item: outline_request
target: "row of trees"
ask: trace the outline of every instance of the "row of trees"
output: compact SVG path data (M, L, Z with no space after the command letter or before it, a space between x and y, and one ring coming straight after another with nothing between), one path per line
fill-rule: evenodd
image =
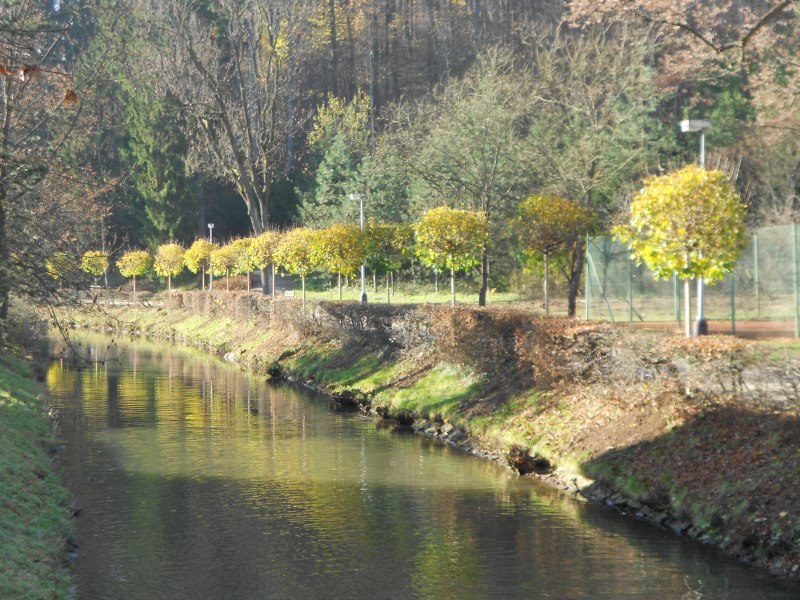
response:
M360 265L365 264L375 273L385 274L388 295L390 273L399 269L413 255L426 266L450 273L452 302L455 303L455 272L468 270L478 265L489 234L488 222L483 212L439 207L428 211L412 226L369 222L363 230L358 225L337 223L321 229L295 228L282 232L270 230L254 237L240 238L223 245L216 245L205 239L198 239L187 249L173 242L159 245L154 256L144 250L133 250L122 255L116 264L123 276L132 278L134 294L136 290L136 278L151 273L168 278L168 289L171 290L171 279L187 268L193 273L200 274L203 288L206 274L226 278L226 289L231 274L246 274L249 288L250 272L260 270L264 273L278 269L301 278L304 301L306 276L314 269L322 269L336 275L340 300L342 296L342 279L355 275ZM592 226L590 213L569 200L536 196L530 198L520 205L516 227L526 251L543 253L546 264L551 253L571 248ZM99 278L109 267L108 255L92 249L84 254L81 268ZM270 288L275 293L274 279Z
M226 278L226 289L229 289L229 277L236 274L247 275L248 289L251 271L260 270L264 273L278 269L301 278L303 302L306 297L306 278L314 269L323 269L336 275L340 300L342 296L342 279L355 275L360 265L365 264L375 273L382 272L387 276L387 298L388 302L389 274L401 267L405 259L415 252L423 263L436 269L449 270L453 281L456 271L470 268L476 264L487 233L485 218L480 213L443 207L429 211L412 227L370 222L364 230L354 224L335 224L323 229L295 228L282 232L270 230L254 237L236 239L223 246L199 238L187 250L175 242L159 245L153 257L148 251L136 250L125 253L116 263L122 275L133 278L134 294L137 277L152 273L168 279L168 288L171 292L171 279L187 268L193 273L200 274L203 288L206 274ZM81 267L98 277L109 267L108 257L99 251L89 251L84 256ZM270 287L275 294L274 277ZM454 299L455 303L455 288L451 287ZM412 250L413 239L417 242Z
M166 277L171 291L171 277L187 269L200 275L204 285L206 272L227 278L232 274L246 274L249 288L249 271L276 267L301 277L305 302L305 277L314 269L321 268L338 276L339 299L342 295L342 278L354 275L360 265L367 264L374 273L386 272L388 298L389 273L399 268L412 253L433 269L450 271L452 300L455 304L455 272L477 266L490 229L484 213L441 207L429 210L413 226L369 223L364 230L353 224L335 224L323 229L295 228L283 233L268 231L256 237L237 239L221 247L203 239L196 240L188 250L173 242L159 246L154 258L146 251L130 251L116 262L123 276L132 277L135 294L137 277L152 271ZM647 264L657 279L667 279L676 275L687 284L686 302L689 298L688 282L698 277L709 283L717 282L733 269L746 240L745 205L726 173L690 165L677 171L649 179L645 187L634 195L628 222L614 227L614 233L629 244L634 258ZM531 196L518 206L514 229L524 252L540 254L544 262L545 315L549 312L548 282L550 255L567 255L594 226L593 213L575 202L553 196ZM100 251L85 252L80 268L98 277L108 269L108 256ZM687 306L687 336L690 312Z
M798 35L795 0L712 0L705 2L654 0L497 0L325 0L174 0L101 0L88 7L83 0L5 2L0 37L0 322L5 318L11 291L39 301L58 301L66 280L51 278L47 257L81 256L88 247L115 253L122 247L154 247L167 238L188 245L212 220L226 238L294 226L318 228L356 220L349 194L362 193L368 198L369 214L380 222L401 223L415 220L428 209L442 205L484 213L490 233L480 253L481 303L490 287L502 288L522 256L513 232L518 202L533 195L565 198L584 208L598 230L608 230L625 212L642 180L694 160L696 138L676 134L676 122L689 116L711 119L709 164L723 166L748 201L749 219L774 222L794 220L800 209L800 143L793 131L800 116L795 100ZM581 237L556 262L568 272L568 311L573 315L584 264Z

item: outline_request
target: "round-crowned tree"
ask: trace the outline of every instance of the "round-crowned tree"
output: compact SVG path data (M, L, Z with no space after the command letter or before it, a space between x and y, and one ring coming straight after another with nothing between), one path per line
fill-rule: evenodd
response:
M185 252L184 261L185 265L189 271L195 274L201 273L201 289L205 290L205 275L209 268L211 253L216 246L204 238L196 240Z
M177 243L166 243L158 247L154 261L154 269L157 275L161 277L166 276L168 279L168 291L171 291L171 278L181 273L184 268L185 249Z
M109 266L109 260L108 256L105 252L97 250L89 250L83 254L81 261L81 269L86 272L95 277L95 283L100 276L105 274Z
M695 165L690 165L672 173L648 179L631 203L629 223L616 227L614 231L622 241L629 242L633 258L647 265L658 279L666 279L674 275L683 280L687 304L689 297L689 280L702 277L709 285L717 282L733 269L739 254L746 244L745 204L726 174L717 170L707 170ZM689 310L686 310L687 325L686 330L689 335Z
M482 250L485 246L488 234L488 222L484 213L466 210L454 209L447 207L441 207L428 210L414 226L417 243L417 254L424 263L435 268L451 270L451 304L455 305L456 298L455 289L455 271L467 270L480 264Z
M590 209L575 202L558 196L540 195L533 195L519 204L516 222L518 237L526 253L541 253L544 260L544 281L543 286L545 315L549 316L549 295L550 259L555 253L573 250L575 246L588 232L594 221L594 216Z
M300 276L302 283L302 300L305 305L306 291L305 281L307 276L314 268L320 264L322 255L321 248L321 236L319 231L307 228L295 228L284 233L274 253L274 264L289 273Z
M342 276L346 277L355 273L364 260L365 256L362 230L358 225L337 223L319 231L321 256L322 263L328 270L337 275L338 293L339 300L342 300Z
M229 282L230 273L235 270L238 258L238 251L236 247L232 242L223 246L217 247L212 251L210 259L211 265L210 269L213 275L218 277L225 276L226 280L226 291L230 291Z
M266 279L267 271L268 266L271 276L270 289L274 299L275 296L275 283L274 254L281 239L281 235L278 231L272 230L268 230L253 238L250 250L252 255L252 263L254 268L262 271L262 279ZM262 290L267 294L267 282L262 280Z
M370 222L365 230L365 245L366 263L374 273L383 272L386 277L386 293L387 303L391 301L391 290L390 281L391 273L402 266L403 261L410 252L413 232L410 226L395 224Z
M132 278L134 296L136 293L136 277L145 275L152 269L153 263L153 259L149 252L142 250L133 250L122 255L116 264L123 276Z

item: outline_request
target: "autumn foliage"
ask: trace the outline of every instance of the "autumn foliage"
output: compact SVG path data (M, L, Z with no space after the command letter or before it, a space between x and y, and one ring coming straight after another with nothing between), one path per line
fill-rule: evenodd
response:
M667 279L675 274L681 279L703 278L710 283L718 281L734 268L739 253L746 244L745 205L735 188L724 173L690 165L675 172L647 180L644 188L637 193L632 203L629 224L616 227L614 231L622 240L630 243L633 257L648 266L657 278Z
M455 272L472 268L480 263L482 251L488 239L488 224L485 214L473 211L441 207L428 210L414 226L416 237L418 255L424 263L436 268L451 270L451 285L452 303L455 304Z
M126 253L116 262L121 274L126 277L131 277L133 282L133 292L136 293L136 277L145 275L152 269L153 263L153 259L149 252L142 250L134 250Z
M154 269L157 275L168 277L168 291L171 291L171 281L172 277L181 273L184 268L185 249L178 244L172 243L167 243L158 247L154 261Z

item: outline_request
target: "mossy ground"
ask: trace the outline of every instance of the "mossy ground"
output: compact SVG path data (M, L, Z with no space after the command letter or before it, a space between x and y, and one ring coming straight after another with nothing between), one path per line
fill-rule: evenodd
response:
M0 545L3 555L0 561L0 598L68 598L69 579L63 564L65 559L64 543L68 533L69 521L66 492L53 469L47 446L52 437L47 415L43 410L42 388L35 383L31 364L14 356L6 349L0 356Z

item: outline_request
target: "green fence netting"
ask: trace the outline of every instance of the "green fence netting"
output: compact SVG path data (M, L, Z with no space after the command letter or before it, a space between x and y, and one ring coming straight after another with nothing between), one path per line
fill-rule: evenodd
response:
M798 335L798 225L793 225L762 228L752 234L750 242L739 257L735 270L722 281L705 287L704 302L705 317L709 320L730 321L733 330L737 320L795 321L795 335ZM680 321L684 318L683 285L675 276L668 280L657 281L646 266L637 264L632 260L627 246L610 237L588 238L585 268L586 318L608 320L614 322L647 322ZM696 287L691 285L691 309L694 314Z

